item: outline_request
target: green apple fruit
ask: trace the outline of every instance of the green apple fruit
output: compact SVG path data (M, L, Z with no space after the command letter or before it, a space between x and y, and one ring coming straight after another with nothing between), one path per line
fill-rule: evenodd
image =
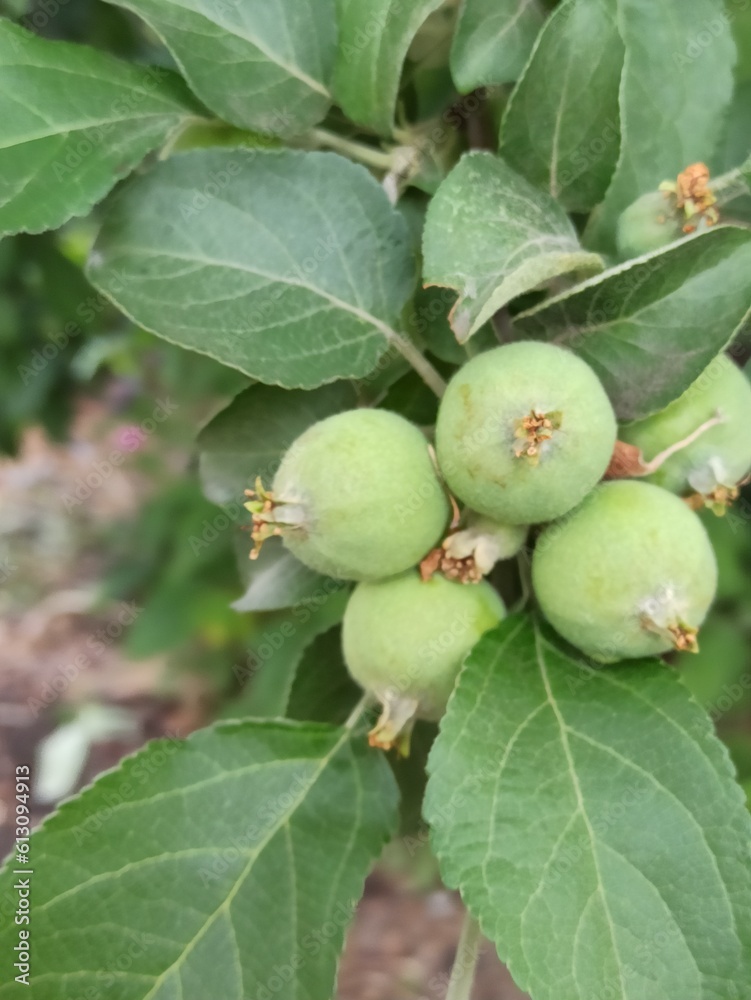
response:
M675 449L648 478L651 482L680 494L696 492L712 500L721 501L723 495L729 495L751 469L751 384L745 374L726 355L719 355L685 393L663 410L649 417L622 427L619 436L622 440L639 447L647 463L670 449Z
M499 595L488 583L466 584L450 581L438 574L425 582L415 570L391 579L375 583L360 583L353 592L346 607L343 624L343 652L350 674L366 691L375 695L384 707L384 713L370 738L374 745L388 747L407 738L413 720L417 717L435 721L443 714L464 657L486 631L495 626L505 615L505 607Z
M653 191L645 194L638 198L620 214L616 227L616 243L619 259L623 261L658 250L683 236L683 225L685 221L676 207L676 196L667 192Z
M258 544L271 535L281 535L285 546L306 565L321 573L342 579L375 580L393 576L415 565L440 540L450 516L450 504L436 470L427 441L419 429L400 416L384 410L360 409L341 413L318 422L304 432L284 455L268 494L259 484L248 507L254 515L254 538Z
M436 443L439 466L452 492L475 511L506 524L533 524L555 519L574 507L599 481L609 465L616 439L616 420L608 397L594 372L584 361L565 349L541 342L518 342L490 350L473 358L453 377L440 404L436 430Z
M533 588L544 616L563 637L594 659L609 663L624 658L656 655L673 648L688 650L696 648L696 634L714 598L717 582L717 566L711 543L699 518L684 501L662 488L633 479L600 484L569 516L547 527L538 540L532 563Z

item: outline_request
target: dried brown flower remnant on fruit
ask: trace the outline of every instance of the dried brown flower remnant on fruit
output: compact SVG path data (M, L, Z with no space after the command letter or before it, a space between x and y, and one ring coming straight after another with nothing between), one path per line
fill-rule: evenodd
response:
M440 403L436 427L436 450L441 470L451 492L473 510L506 524L528 525L552 520L574 507L601 478L611 458L616 436L616 422L611 403L594 371L576 355L561 347L536 341L519 341L486 351L471 359L453 376Z
M740 486L744 485L747 480L734 487L718 486L707 494L697 493L692 494L686 498L687 504L696 511L706 508L710 510L717 516L724 516L729 508L740 496Z
M315 571L338 579L371 580L392 576L413 567L443 536L451 512L446 492L436 470L425 436L418 428L399 415L385 410L363 408L342 412L313 424L294 441L283 457L269 491L258 481L246 505L252 516L253 558L265 540L277 534L296 558Z
M673 635L674 647L677 651L686 652L697 653L699 649L698 644L698 630L689 626L680 624L668 626L668 631Z
M531 410L529 414L518 421L515 431L515 436L518 440L514 447L514 453L518 459L525 456L535 462L539 461L540 448L543 443L551 439L555 430L560 428L562 420L562 415L559 411L548 414L541 413Z
M710 227L719 221L719 211L716 205L717 200L709 185L710 175L709 169L704 163L698 162L687 166L678 176L675 182L667 181L660 184L659 188L663 193L676 195L676 208L682 209L687 221L683 226L683 232L690 233L695 231L700 220Z
M439 572L448 579L466 584L479 582L483 577L483 573L479 568L472 554L462 557L451 556L447 550L446 544L450 539L445 539L441 546L434 548L422 561L419 567L421 578L428 581L435 573Z
M438 571L447 578L464 583L476 583L489 573L500 560L512 558L521 550L527 537L528 527L524 525L508 525L470 511L466 517L464 526L449 533L440 546L431 551L421 563L420 570L423 579L428 579Z
M257 559L264 541L268 538L282 534L282 525L275 520L275 509L276 505L272 492L265 490L259 477L255 483L255 489L245 489L244 494L250 499L243 505L251 513L252 519L250 532L254 545L249 554L251 560Z

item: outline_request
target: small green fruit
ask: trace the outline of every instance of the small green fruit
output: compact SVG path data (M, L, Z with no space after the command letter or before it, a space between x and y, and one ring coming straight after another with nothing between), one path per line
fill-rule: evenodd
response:
M438 461L448 485L458 498L480 513L507 524L532 524L554 519L571 510L595 485L607 470L616 440L616 422L612 407L596 375L586 363L567 350L540 342L518 342L488 351L470 360L451 380L439 409L436 433Z
M697 649L695 637L715 595L718 571L713 550L698 516L678 497L649 483L629 480L605 483L592 492L567 518L548 527L538 540L532 563L533 587L544 615L562 636L596 660L611 662L622 658L656 655L673 648Z
M694 491L712 499L718 491L731 491L751 468L751 385L745 375L728 357L720 355L702 374L684 394L662 411L646 419L623 426L620 433L621 439L638 447L647 461L694 435L704 425L719 420L669 457L648 477L649 481L680 494Z
M270 495L258 488L256 500L248 505L254 515L254 538L259 542L273 534L281 535L286 546L301 561L318 572L343 579L376 580L398 574L415 565L440 540L450 515L450 506L422 433L405 419L385 410L359 409L332 416L310 427L295 441L281 461Z
M654 191L641 196L623 211L618 220L616 231L616 242L619 259L623 261L658 250L683 236L682 224L686 221L681 216L677 208L675 195Z
M345 660L352 676L365 690L374 694L384 706L384 712L371 737L372 744L387 747L398 743L400 734L408 734L414 717L436 720L443 714L464 657L486 631L496 625L505 616L505 606L496 591L486 582L467 585L447 580L439 574L424 582L415 570L392 579L376 583L362 583L356 587L347 605L343 625L343 647Z

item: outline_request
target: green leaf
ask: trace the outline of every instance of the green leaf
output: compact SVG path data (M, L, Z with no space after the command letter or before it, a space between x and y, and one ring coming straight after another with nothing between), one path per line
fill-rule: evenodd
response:
M540 34L529 63L513 94L501 127L501 151L506 160L529 180L548 191L570 211L588 212L603 199L618 159L620 144L618 97L624 53L617 25L615 0L566 0L551 16Z
M638 419L663 408L683 393L739 330L751 306L751 233L724 226L676 243L666 250L628 262L601 275L517 318L515 324L524 337L546 340L570 348L590 364L600 378L621 421Z
M287 717L304 721L344 723L362 692L350 676L344 662L341 643L341 628L335 627L314 638L303 652L294 674L286 709L280 709ZM435 723L418 720L411 734L409 754L406 758L391 752L387 757L400 791L400 817L399 836L410 836L426 827L422 818L422 804L426 782L426 765L429 752L438 730ZM377 714L374 710L373 722Z
M142 17L169 49L194 92L217 114L234 125L268 134L287 136L298 134L325 117L331 101L329 86L336 48L334 0L306 0L292 4L274 0L251 4L219 0L108 0Z
M432 753L425 810L445 881L458 889L520 986L536 1000L583 1000L611 996L623 1000L735 1000L746 997L751 975L751 870L749 854L750 822L726 752L714 735L710 720L670 669L653 660L596 669L562 649L551 632L526 618L514 617L483 638L467 660Z
M334 92L337 100L349 118L384 135L392 133L402 67L412 40L429 14L441 6L443 0L415 0L407 4L400 0L337 0L339 27L339 43L334 78Z
M210 356L259 380L294 388L312 388L333 379L366 375L386 350L395 323L414 286L414 262L403 217L389 204L384 191L365 169L333 153L211 149L178 155L131 182L114 201L88 263L89 279L138 324L172 342Z
M200 453L199 468L204 494L219 505L241 498L245 489L253 486L258 476L269 487L283 455L297 437L313 424L324 418L356 406L357 400L354 388L345 381L310 391L285 391L275 387L255 385L243 391L205 426L197 438L197 446Z
M185 121L197 113L197 107L179 77L163 68L130 65L87 47L39 38L6 20L0 19L0 119L3 123L0 144L0 235L18 232L37 232L58 227L72 217L84 215L123 177Z
M417 373L413 371L409 371L389 388L378 404L380 408L386 409L401 415L411 422L426 428L432 428L436 423L439 399L426 385Z
M751 81L751 6L747 5L744 0L730 0L728 7L728 20L732 25L732 30L738 52L738 58L735 68L735 77L738 82L746 82Z
M429 755L439 729L435 723L418 719L410 736L409 754L406 758L396 754L389 754L389 761L399 788L401 801L399 835L407 838L405 845L411 857L416 848L428 843L427 828L422 813L423 802L427 780L426 766ZM420 832L420 839L415 843L413 835Z
M740 164L740 170L748 185L751 172L751 79L737 85L733 100L729 106L725 121L725 139L716 157L720 171L733 170ZM737 200L721 214L732 217L737 214Z
M744 179L747 185L751 188L751 155L749 158L744 161L739 168L742 179Z
M449 364L462 365L467 359L467 349L458 343L449 323L449 316L455 300L455 296L452 290L435 286L428 286L417 290L414 300L412 326L425 341L428 349L434 356Z
M460 343L464 342L510 300L560 275L580 270L592 272L601 269L603 261L596 255L585 252L580 248L573 226L563 210L550 196L534 187L496 156L486 152L474 152L464 156L439 188L428 209L423 242L425 283L453 288L461 294L450 315L451 325Z
M418 341L424 341L427 350L441 361L451 365L460 365L466 362L469 351L474 353L499 345L490 322L473 335L473 344L470 348L458 342L450 325L449 318L456 299L454 291L449 288L434 286L418 288L414 298L412 311L407 322L407 329L414 333Z
M349 586L339 581L322 578L321 585L294 605L277 613L264 615L257 620L256 627L248 642L248 658L236 671L236 676L245 686L240 696L225 712L226 716L251 715L255 717L282 717L287 715L290 698L298 669L305 651L316 637L341 621L349 594ZM311 717L311 721L336 721L331 717L322 719Z
M245 592L231 605L236 612L261 612L285 609L309 597L330 579L308 568L298 560L277 540L277 544L265 543L256 560L249 560L251 544L249 536L245 535L242 544L246 573L241 573L245 586Z
M480 86L497 85L514 81L520 76L544 19L544 13L538 0L463 0L451 50L450 62L453 78L460 92L467 93Z
M31 980L34 996L70 1000L99 994L131 1000L205 1000L209 996L237 1000L274 994L282 974L284 995L326 1000L332 995L342 937L370 866L396 824L396 789L385 759L348 730L310 724L244 722L223 724L197 733L185 741L157 741L107 774L50 818L31 838L34 948ZM19 895L12 887L18 877L7 867L0 881L4 908ZM20 929L8 921L0 934L4 954L10 957ZM0 997L17 997L21 986L5 980Z
M587 244L603 252L613 250L616 220L622 211L643 193L656 189L662 180L673 179L687 166L697 161L711 161L723 128L723 119L733 95L732 69L736 51L722 0L692 0L689 17L684 0L618 0L618 22L626 53L620 90L621 147L618 165L604 201L593 218L586 235ZM706 31L704 26L720 24L720 32Z
M751 679L744 676L748 661L747 639L742 628L734 622L713 613L702 627L700 647L696 655L682 653L678 658L678 666L682 679L698 702L716 717L738 702L743 695L751 689Z
M316 637L303 653L293 681L286 713L290 718L305 721L344 723L362 694L361 690L348 673L343 657L340 627L335 627Z

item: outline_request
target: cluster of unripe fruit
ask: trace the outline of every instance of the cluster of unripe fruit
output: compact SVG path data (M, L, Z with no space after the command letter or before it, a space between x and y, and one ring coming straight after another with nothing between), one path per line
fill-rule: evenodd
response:
M619 429L609 399L593 370L572 352L542 342L518 342L477 355L455 374L439 406L434 451L421 430L393 412L360 408L324 419L304 432L285 454L268 493L259 482L249 494L256 546L276 534L296 557L317 572L356 582L343 621L344 656L352 677L381 701L384 711L370 739L379 746L405 745L414 717L437 719L443 712L465 654L507 613L499 594L484 578L498 560L516 555L533 533L532 584L542 613L563 637L593 658L606 662L695 647L695 635L713 600L716 584L716 560L702 523L683 496L689 492L716 507L729 498L751 465L751 384L730 360L721 356L683 396L659 414ZM629 456L628 478L601 481L616 468L619 451Z

